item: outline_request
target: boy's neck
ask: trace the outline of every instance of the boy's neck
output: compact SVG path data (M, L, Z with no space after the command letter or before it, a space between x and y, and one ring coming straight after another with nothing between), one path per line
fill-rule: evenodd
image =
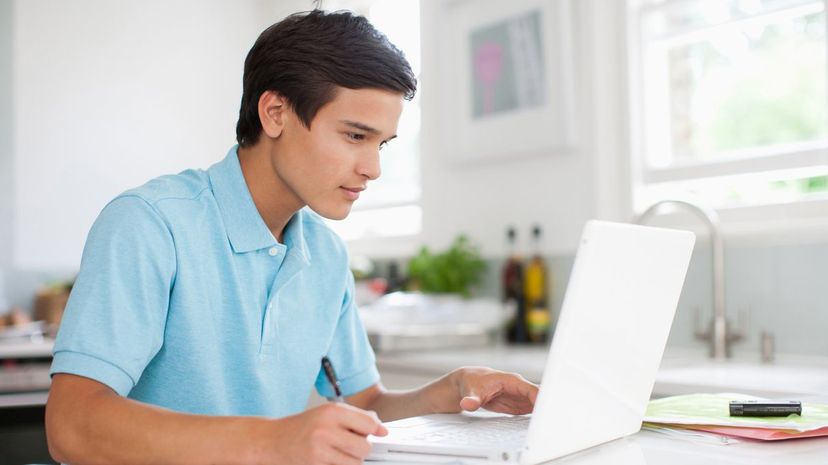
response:
M293 215L304 205L295 193L279 177L275 171L270 159L272 147L261 141L255 145L238 149L238 156L243 176L254 203L261 217L279 243L283 243L283 235L285 227Z

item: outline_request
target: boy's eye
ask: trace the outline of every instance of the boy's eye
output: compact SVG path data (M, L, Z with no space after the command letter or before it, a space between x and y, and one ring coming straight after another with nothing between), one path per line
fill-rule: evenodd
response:
M350 139L354 141L361 141L365 139L365 134L351 132L347 134Z
M379 150L381 150L388 145L388 141L382 141L379 146Z

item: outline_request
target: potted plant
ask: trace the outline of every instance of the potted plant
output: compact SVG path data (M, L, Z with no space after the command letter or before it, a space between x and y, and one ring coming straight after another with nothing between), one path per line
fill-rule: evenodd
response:
M468 298L470 294L470 288L479 282L486 267L486 263L481 257L477 249L465 235L459 235L445 252L432 254L427 247L423 246L417 255L408 263L408 276L411 289L427 293L458 294Z

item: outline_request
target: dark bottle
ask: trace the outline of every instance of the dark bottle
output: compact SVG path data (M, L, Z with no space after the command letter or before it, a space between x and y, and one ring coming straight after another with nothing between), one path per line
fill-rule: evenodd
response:
M551 313L549 307L548 282L548 274L546 265L541 255L541 230L540 226L535 226L532 231L533 255L526 267L524 274L524 288L526 324L529 340L534 343L542 343L548 340L551 323Z
M403 278L401 277L398 263L396 261L392 261L388 264L387 275L387 288L386 292L388 293L400 291L404 289L405 285Z
M523 276L523 268L522 261L517 252L516 241L516 230L510 227L507 231L509 254L502 270L501 283L503 303L513 309L514 313L508 324L506 334L507 341L511 343L527 343L529 339L526 323Z

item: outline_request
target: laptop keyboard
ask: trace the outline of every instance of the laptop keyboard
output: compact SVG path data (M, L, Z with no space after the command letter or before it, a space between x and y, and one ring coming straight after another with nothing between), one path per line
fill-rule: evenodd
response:
M530 416L514 416L510 417L484 418L474 418L466 424L451 423L445 426L412 435L409 439L424 441L429 443L476 446L490 446L494 444L511 444L522 445L526 438L530 419Z

